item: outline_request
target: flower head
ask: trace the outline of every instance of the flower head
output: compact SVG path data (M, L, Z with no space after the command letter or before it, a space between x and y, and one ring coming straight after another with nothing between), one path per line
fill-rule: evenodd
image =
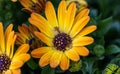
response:
M31 52L31 55L36 58L40 58L39 65L42 67L48 65L49 63L52 68L56 68L59 65L62 70L66 70L68 69L70 64L70 60L75 61L79 61L80 59L79 55L80 56L87 56L89 53L89 51L85 46L90 44L93 43L94 39L92 37L86 36L88 34L96 30L96 26L92 25L87 27L85 27L88 22L89 22L90 18L88 15L89 13L89 9L85 9L81 11L77 16L76 13L76 5L73 1L67 8L66 2L65 1L61 1L58 7L57 16L56 15L55 10L51 2L48 1L46 4L45 12L46 18L45 18L40 15L36 13L32 13L30 19L29 17L29 22L37 27L41 32L37 32L36 30L35 34L38 38L47 44L48 46L41 47L36 49Z
M25 44L29 44L30 46L30 48L31 50L39 47L43 45L43 43L36 37L35 36L33 32L36 31L38 31L38 29L36 29L36 27L32 25L26 26L28 25L24 24L23 25L18 27L19 32L16 32L17 35L16 44L20 46L20 45Z
M12 32L12 29L13 25L11 24L8 26L4 34L2 23L0 21L0 34L1 32L0 38L0 42L1 40L0 45L0 74L20 74L21 72L20 67L22 67L22 66L25 62L29 60L30 56L30 55L26 53L29 49L29 46L26 44L23 45L19 47L15 53L14 55L13 51L14 53L14 43L16 39L16 35L15 35L13 30Z
M44 10L45 6L45 0L19 0L21 4L25 7L24 10L26 10L30 12L40 12Z

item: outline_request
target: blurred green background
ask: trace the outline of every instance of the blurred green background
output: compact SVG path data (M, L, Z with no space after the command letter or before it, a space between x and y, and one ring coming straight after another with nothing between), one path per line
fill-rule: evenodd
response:
M31 60L34 60L32 59L25 64L22 68L22 74L61 74L103 74L120 74L120 0L86 0L88 3L88 8L90 8L90 14L89 14L91 18L90 23L89 21L88 25L93 24L97 25L97 30L91 34L90 34L93 38L94 36L95 41L94 43L88 46L86 47L88 47L90 51L90 55L87 57L81 57L81 60L83 61L77 62L73 62L73 64L71 64L71 66L69 70L64 72L59 69L60 68L55 69L51 69L49 66L42 68L41 68L37 65L38 61L38 59L34 59L37 61L33 63ZM14 3L10 0L0 0L0 21L3 22L5 28L11 23L15 24L14 25L14 30L17 31L18 31L17 27L23 23L28 23L28 19L30 16L30 14L21 10L23 8L21 4L18 2ZM54 5L56 8L56 10L58 5L60 1L60 0L50 0Z

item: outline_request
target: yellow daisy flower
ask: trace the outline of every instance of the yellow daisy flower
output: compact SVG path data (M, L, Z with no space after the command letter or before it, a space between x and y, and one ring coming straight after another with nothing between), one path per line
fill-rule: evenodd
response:
M45 2L47 1L43 0L19 0L20 2L23 6L24 8L25 6L24 10L26 10L30 12L39 12L43 11L45 7Z
M14 55L13 51L14 53L14 43L16 39L16 35L15 35L13 30L12 32L12 29L13 25L11 24L8 26L4 34L2 23L0 21L0 34L1 32L0 37L0 42L1 40L0 45L0 74L21 74L20 66L21 68L22 66L25 62L29 60L30 56L30 55L26 53L29 49L29 46L26 44L23 45L19 47L15 53Z
M86 8L87 8L88 4L87 4L86 0L65 0L67 4L68 5L73 2L77 3L76 4L76 8L77 6L78 11L80 11Z
M92 43L93 43L94 39L92 37L86 36L88 34L96 30L96 26L92 25L85 28L84 28L88 22L89 22L90 18L88 15L89 11L89 9L85 9L76 15L76 5L73 1L69 6L69 7L66 6L66 2L65 1L61 1L58 7L58 12L56 17L56 15L55 10L51 2L49 0L46 4L45 12L46 18L45 18L40 15L36 13L32 13L30 19L29 17L29 22L37 27L41 32L34 32L37 37L48 45L48 46L41 47L36 49L31 52L31 55L35 58L40 58L39 65L42 67L46 66L46 65L50 64L50 67L55 68L60 65L60 67L62 70L66 70L69 68L70 60L75 61L79 61L80 59L79 55L80 56L86 56L89 54L89 50L85 47L83 47Z
M38 31L38 29L36 29L36 27L32 25L28 26L25 24L21 24L23 25L18 27L19 32L16 32L17 37L16 42L16 43L18 46L24 44L29 44L30 45L30 49L34 49L39 47L43 45L43 43L37 38L35 36L33 32L36 31Z

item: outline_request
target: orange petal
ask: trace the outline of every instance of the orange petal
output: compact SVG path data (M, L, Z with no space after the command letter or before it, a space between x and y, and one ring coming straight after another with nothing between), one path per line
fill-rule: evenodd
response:
M86 24L87 26L88 21L90 20L89 16L86 16L76 22L73 27L70 33L70 35L72 38L76 36L83 28Z
M31 7L32 3L31 0L19 0L20 3L26 8L27 8Z
M62 52L58 50L54 50L54 52L50 59L50 64L51 68L56 68L59 64L61 60Z
M12 60L17 60L25 62L29 60L30 59L30 55L25 53L23 54L21 54L13 57Z
M65 20L64 20L66 13L66 2L65 1L61 1L58 7L58 17L59 27L61 31L65 32L64 27L66 26L64 24Z
M13 69L12 72L12 74L21 74L21 70L19 69Z
M31 53L32 57L37 58L39 58L43 55L48 52L53 48L50 47L39 47L41 48L34 49Z
M75 23L85 16L88 16L89 12L90 12L90 10L86 8L87 9L85 9L78 13L78 14L75 18L74 24Z
M67 34L69 31L70 31L73 25L74 18L75 18L76 9L76 5L73 1L68 8L65 19L65 25L64 23L65 27L64 28Z
M61 58L60 67L63 71L67 70L69 68L70 62L66 55L64 53Z
M87 56L89 54L89 50L85 47L73 47L74 50L81 56Z
M45 14L47 18L47 19L51 26L52 25L53 27L57 27L58 25L57 19L56 16L55 10L51 2L49 0L46 4L45 10Z
M5 51L5 43L4 34L2 22L0 22L0 50L3 54Z
M52 40L53 39L49 38L42 33L38 32L34 32L34 33L38 38L49 46L53 46Z
M97 27L93 25L91 26L89 26L83 29L78 35L83 36L87 35L88 34L89 34L97 29Z
M75 37L73 40L73 46L83 46L88 45L94 42L94 39L92 37L84 36L83 37L77 36L79 37Z
M74 61L78 61L80 59L78 53L74 50L72 49L74 48L67 50L65 51L65 55L70 59Z
M5 70L5 74L12 74L11 70L7 70L6 72ZM3 72L3 74L4 74L4 73Z
M9 69L17 69L23 66L24 62L22 61L15 60L13 61L12 61Z
M16 51L14 56L21 55L19 54L27 53L29 49L29 45L28 44L24 44L20 46Z
M43 67L49 64L50 63L50 59L53 53L53 51L51 51L47 53L42 56L39 62L39 64L42 68Z

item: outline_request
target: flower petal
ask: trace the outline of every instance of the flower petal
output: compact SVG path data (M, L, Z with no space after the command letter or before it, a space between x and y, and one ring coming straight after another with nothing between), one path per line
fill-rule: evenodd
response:
M75 18L76 9L76 5L73 1L68 8L67 13L65 19L65 25L64 23L65 27L64 28L66 33L68 33L71 29L73 25L74 18Z
M91 26L89 26L83 29L78 35L83 36L87 35L88 34L89 34L97 29L97 27L93 25Z
M70 33L70 35L72 38L76 36L83 28L86 24L87 26L88 21L90 20L89 16L86 16L82 18L75 23Z
M39 62L39 64L42 68L43 67L49 64L50 63L50 59L53 53L53 51L51 51L47 53L42 56Z
M42 33L36 31L36 32L33 33L38 37L38 38L49 46L53 46L52 40L53 39L49 38Z
M64 53L61 58L60 67L63 71L67 70L69 68L70 62L66 55Z
M0 50L3 54L5 51L5 42L4 35L3 26L1 22L0 23L0 34L1 32L0 37Z
M15 60L11 62L10 69L17 69L23 66L24 62L23 61Z
M58 25L57 19L56 16L55 10L51 2L49 0L46 4L45 10L45 14L47 18L47 19L51 26L52 25L53 27L57 27Z
M41 48L34 49L31 53L32 57L36 58L40 58L42 56L46 53L50 51L52 48L50 47L39 47Z
M8 36L12 30L13 26L13 24L10 24L6 29L5 33L5 37L9 37Z
M78 53L74 50L72 49L74 48L67 50L65 51L65 55L70 59L74 61L78 61L80 59Z
M29 60L30 59L30 55L25 53L23 54L19 54L21 55L14 56L12 60L17 60L25 62Z
M54 50L54 52L50 59L50 64L51 68L56 68L59 64L61 60L62 52L58 50Z
M6 72L5 70L5 74L12 74L11 70L7 70Z
M85 47L73 47L74 50L81 56L87 56L89 54L89 50Z
M75 37L73 40L73 46L83 46L88 45L94 42L94 39L92 37L84 36L83 37L77 36L79 37Z
M31 8L32 2L29 0L19 0L19 1L24 7L29 9L30 6Z
M85 9L78 13L78 14L75 18L74 24L75 23L81 19L82 18L86 16L88 16L88 15L90 11L90 10L86 8L87 9Z
M24 44L20 46L16 51L14 55L15 56L25 53L27 53L29 49L29 45L28 44Z
M19 69L13 69L12 72L12 74L21 74L21 70Z
M64 24L65 20L64 19L66 15L67 10L66 9L66 2L65 1L61 1L58 7L58 17L59 27L61 31L65 32L64 29L65 25Z

